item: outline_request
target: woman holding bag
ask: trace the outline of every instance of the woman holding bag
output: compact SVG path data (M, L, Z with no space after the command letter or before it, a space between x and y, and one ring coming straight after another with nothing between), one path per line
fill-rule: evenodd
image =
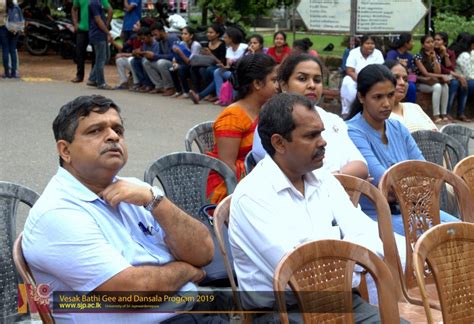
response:
M414 68L415 72L418 76L417 81L417 87L421 92L432 93L433 120L435 124L437 124L450 121L447 116L446 117L449 95L449 88L450 76L441 73L441 58L436 53L434 47L434 38L430 35L424 35L421 39L422 48L419 53L414 56Z

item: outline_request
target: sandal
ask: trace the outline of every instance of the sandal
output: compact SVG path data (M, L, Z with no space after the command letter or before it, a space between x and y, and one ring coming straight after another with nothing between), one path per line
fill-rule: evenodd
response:
M467 118L464 114L460 115L456 118L459 120L463 122L471 122L471 119Z
M433 121L435 124L439 124L443 123L443 119L438 116L434 118Z

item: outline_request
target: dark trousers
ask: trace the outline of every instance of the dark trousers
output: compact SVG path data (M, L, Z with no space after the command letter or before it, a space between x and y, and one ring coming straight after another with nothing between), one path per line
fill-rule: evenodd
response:
M85 69L85 62L87 54L87 47L89 43L88 31L84 31L78 30L76 37L76 63L77 67L76 78L82 80L84 79ZM96 54L92 53L92 68L95 63L95 55Z
M14 34L8 31L5 26L0 26L0 45L2 48L2 57L5 77L16 77L17 61L16 45L18 38L18 34Z

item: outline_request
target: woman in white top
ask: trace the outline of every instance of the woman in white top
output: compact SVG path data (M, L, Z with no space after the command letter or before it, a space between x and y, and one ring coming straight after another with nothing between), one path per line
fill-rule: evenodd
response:
M323 121L325 130L322 134L327 143L325 156L322 169L334 173L342 173L351 175L366 179L368 176L368 168L365 160L359 151L348 136L347 126L343 120L338 116L332 113L327 112L316 105L321 97L323 90L323 83L322 66L319 60L315 57L309 54L301 54L297 55L290 55L280 66L278 73L278 80L280 88L282 92L290 92L303 95L310 99L315 103L315 107ZM253 156L256 161L262 159L266 153L263 148L258 133L256 129L252 151Z
M202 46L195 39L195 30L187 25L181 32L181 37L182 41L175 45L172 49L174 53L173 66L171 73L176 92L172 97L180 97L181 95L186 98L189 97L189 85L188 80L190 77L190 61L193 56L200 53Z
M399 61L393 60L388 60L383 64L389 68L396 79L395 97L394 104L392 108L392 112L389 118L396 119L406 126L411 133L418 130L431 130L438 131L437 127L431 119L418 104L406 102L401 102L406 96L408 89L408 75L406 67L402 65Z
M216 92L217 97L219 98L222 85L224 81L229 79L231 75L230 69L233 63L234 63L243 56L248 46L247 44L243 43L244 39L242 32L238 29L233 27L226 28L223 38L224 42L227 46L226 57L226 65L220 64L222 63L216 64L220 67L214 71L214 80Z
M375 39L369 35L364 35L360 40L360 46L351 50L346 62L346 75L342 81L341 90L342 114L344 116L348 114L351 106L357 95L357 74L366 66L370 64L383 64L384 60L382 53L377 49L375 47Z

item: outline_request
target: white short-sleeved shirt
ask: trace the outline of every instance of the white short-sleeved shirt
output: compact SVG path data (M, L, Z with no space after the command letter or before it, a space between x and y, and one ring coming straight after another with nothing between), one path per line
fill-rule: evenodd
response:
M229 236L240 291L248 292L265 292L272 291L272 280L275 269L282 257L300 244L308 241L324 239L343 239L364 246L383 256L382 243L379 238L377 224L353 205L339 181L329 172L309 173L305 175L304 196L296 189L270 156L266 155L264 159L240 182L233 194L230 211ZM272 307L274 302L273 293L257 297L253 294L242 294L244 307L248 309L253 308ZM358 286L359 278L354 276L353 286ZM332 223L335 219L337 226ZM290 299L289 303L295 300Z
M323 137L327 143L325 157L323 161L323 167L315 171L316 173L320 170L331 172L337 172L340 170L351 161L361 161L367 164L365 159L349 137L348 132L348 128L345 122L337 115L326 111L316 105L316 109L320 116L325 128L322 134ZM266 153L261 143L257 128L254 134L254 140L252 150L252 154L256 162L262 160Z
M246 49L247 49L248 45L244 43L241 43L235 51L234 51L232 47L228 47L226 51L226 59L229 61L234 62L241 58L244 54Z
M50 291L78 291L87 292L92 291L110 278L129 267L148 264L163 265L175 260L164 241L164 232L150 213L141 207L121 202L115 210L81 183L65 169L59 168L58 172L50 181L39 199L31 210L25 224L22 243L23 252L37 282L49 285ZM109 323L134 322L138 323L159 322L175 315L171 313L148 313L134 312L130 313L53 313L56 322L101 323ZM196 291L196 286L192 283L186 283L180 291ZM151 235L144 233L139 223L151 230ZM128 178L125 180L146 184L137 179ZM194 306L184 303L182 309L190 309Z
M365 67L370 64L383 64L384 62L383 54L377 49L374 49L373 53L366 58L362 55L360 46L351 50L347 59L346 63L346 67L350 67L355 69L356 75Z

